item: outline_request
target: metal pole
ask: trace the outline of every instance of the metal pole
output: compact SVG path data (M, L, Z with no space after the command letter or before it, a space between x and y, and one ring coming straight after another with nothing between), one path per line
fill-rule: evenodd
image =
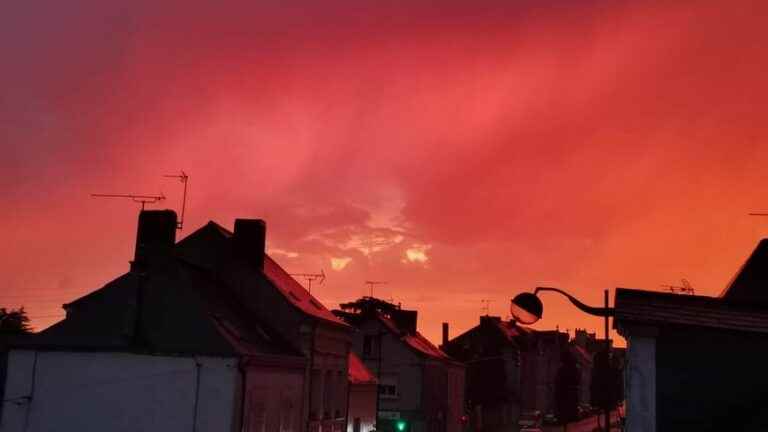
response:
M606 377L609 377L610 353L609 326L609 318L607 313L604 318L605 341ZM605 428L606 432L610 432L610 406L606 404L605 411ZM604 293L604 301L605 309L608 310L609 304L609 290L605 288ZM606 379L606 387L603 389L608 393L610 385ZM608 396L606 395L606 401Z

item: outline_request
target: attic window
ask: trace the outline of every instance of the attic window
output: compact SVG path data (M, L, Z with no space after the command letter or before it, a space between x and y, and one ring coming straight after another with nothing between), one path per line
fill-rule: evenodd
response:
M290 291L288 292L292 299L296 301L297 302L301 302L301 298L297 296L294 292Z
M310 299L309 302L316 308L320 310L322 310L322 308L320 304L315 300L314 299Z

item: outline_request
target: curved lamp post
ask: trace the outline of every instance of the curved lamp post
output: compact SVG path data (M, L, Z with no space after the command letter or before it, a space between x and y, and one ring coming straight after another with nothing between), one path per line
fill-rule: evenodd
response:
M561 289L550 287L536 287L533 293L526 292L518 294L511 302L510 311L515 320L523 324L533 324L543 317L543 305L538 296L539 292L547 291L556 292L564 296L575 306L582 311L590 315L604 317L605 329L605 348L606 358L608 358L610 352L609 331L609 317L615 316L615 309L609 307L609 293L607 289L604 292L604 307L595 307L586 305L571 295ZM610 411L606 408L605 415L605 425L606 431L610 431Z

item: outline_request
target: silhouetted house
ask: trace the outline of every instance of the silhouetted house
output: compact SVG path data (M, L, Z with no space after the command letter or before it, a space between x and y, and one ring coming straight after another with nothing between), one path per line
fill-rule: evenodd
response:
M524 401L526 392L522 386L528 385L528 394L532 395L536 392L533 380L523 383L522 375L522 357L535 343L531 329L504 322L499 317L481 316L479 325L450 340L444 341L441 347L448 354L466 364L466 397L467 405L470 410L470 424L474 430L483 431L507 430L516 427ZM528 402L529 408L536 404L533 397Z
M557 331L537 331L494 316L481 316L479 325L470 329L442 345L445 352L467 365L466 393L467 403L471 410L471 422L474 428L485 431L498 431L516 428L521 412L538 411L542 413L555 413L558 409L556 388L564 354L573 349L568 342L568 334ZM588 359L574 355L567 357L574 362L573 367L578 368L580 364L589 364ZM572 411L576 410L577 398L574 394ZM578 387L567 390L578 393ZM573 378L566 381L572 384Z
M336 318L305 291L264 253L265 228L261 220L236 220L234 234L211 222L175 245L176 215L171 211L141 211L135 258L130 271L95 291L64 306L67 318L39 333L11 343L7 353L7 376L5 384L1 431L118 430L208 431L241 430L264 432L304 431L308 428L342 431L347 405L347 356L351 328ZM310 401L310 390L325 397Z
M590 384L592 381L592 375L594 363L593 360L593 354L589 352L584 345L579 344L577 335L571 342L569 347L579 373L578 402L581 405L591 405L591 399ZM576 332L578 336L579 331L577 328Z
M768 293L768 242L763 240L720 298L620 289L616 290L616 307L615 326L628 340L626 367L627 432L677 431L682 430L712 431L721 430L756 431L768 430L768 415L764 408L767 402L768 375L765 364L768 353Z
M369 432L375 429L376 424L376 420L378 389L378 383L374 375L354 352L350 351L348 362L349 364L349 402L347 432Z
M379 383L378 432L399 432L398 424L412 432L459 432L461 428L460 418L463 414L464 388L464 366L441 351L417 331L417 312L403 309L390 303L370 297L364 297L354 302L343 304L335 313L357 329L352 348L362 359L368 368L376 374Z

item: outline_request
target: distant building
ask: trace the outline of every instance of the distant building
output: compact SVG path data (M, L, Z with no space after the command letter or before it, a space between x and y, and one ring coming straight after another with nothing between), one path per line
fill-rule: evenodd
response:
M765 360L768 355L768 240L763 239L720 298L623 289L616 290L614 326L629 341L626 356L626 431L631 432L655 432L689 430L716 430L761 431L768 430L768 415L765 409L765 390L768 386Z
M349 402L347 432L370 432L376 429L376 421L378 389L378 383L374 375L354 352L350 351L348 363L349 365Z
M441 351L417 331L417 312L403 309L393 304L370 297L364 297L354 302L343 304L335 313L358 330L354 337L353 349L362 359L368 368L376 374L379 382L378 413L378 432L460 432L462 428L461 417L464 413L464 366Z
M464 362L467 366L467 403L471 410L471 423L475 429L490 432L516 430L521 412L539 411L543 413L556 413L556 387L564 353L574 348L569 345L567 333L556 331L537 331L494 316L481 316L479 325L446 342L442 346L446 353ZM590 365L585 352L583 356L567 356L570 358L577 357L585 369ZM572 410L576 409L574 398Z
M233 233L211 222L175 244L176 216L172 211L141 211L134 259L130 271L95 291L64 306L67 318L41 332L6 344L2 387L3 403L0 412L0 431L117 430L299 432L316 430L340 432L344 429L347 403L348 357L351 329L326 309L264 253L265 229L263 221L238 219Z

